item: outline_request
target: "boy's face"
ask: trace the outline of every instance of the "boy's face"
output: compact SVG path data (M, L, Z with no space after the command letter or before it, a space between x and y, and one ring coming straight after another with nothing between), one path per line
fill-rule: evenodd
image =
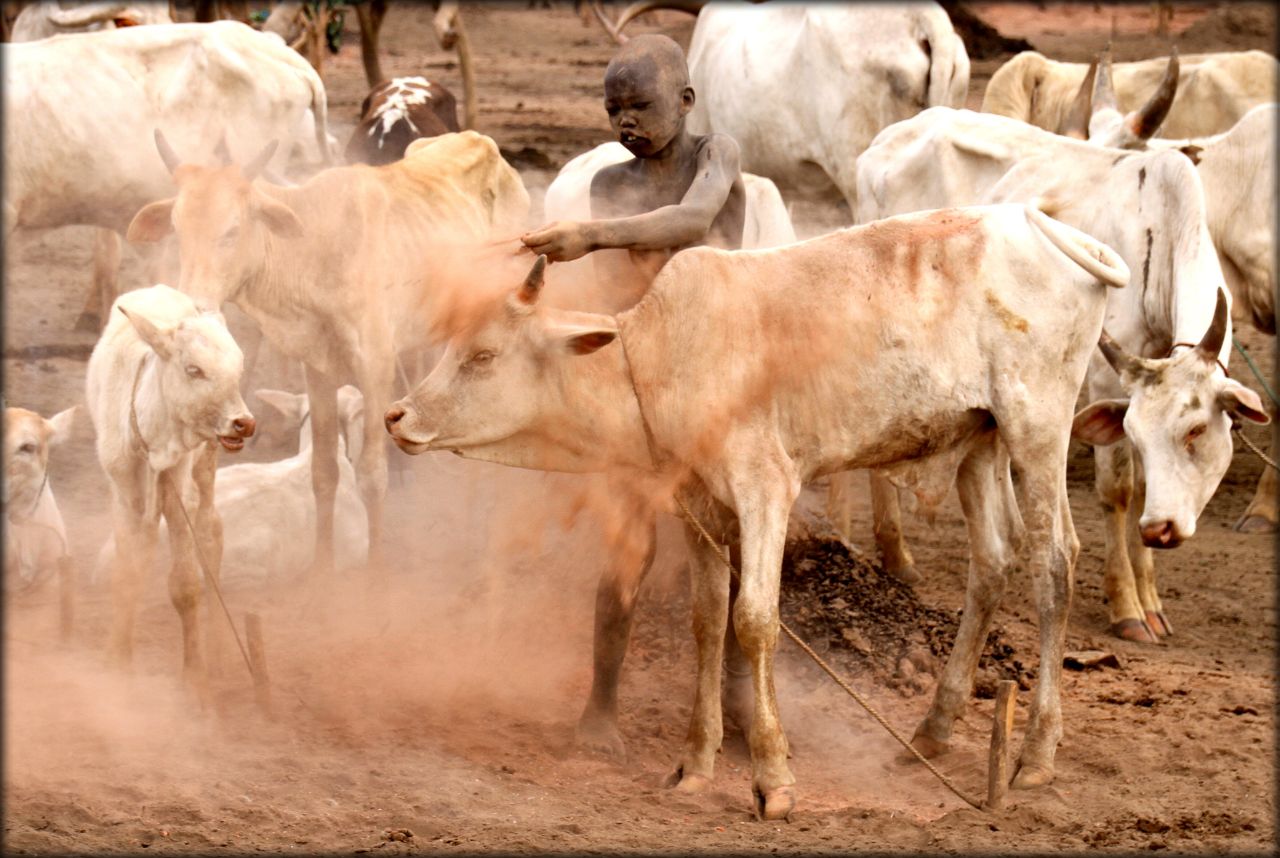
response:
M643 58L636 61L611 67L605 77L605 107L613 130L624 147L638 158L651 157L666 147L681 130L685 116L694 104L693 88L673 86L651 58Z

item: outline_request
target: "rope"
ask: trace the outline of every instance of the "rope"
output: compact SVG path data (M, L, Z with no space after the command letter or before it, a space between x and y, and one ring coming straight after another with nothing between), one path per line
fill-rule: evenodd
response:
M1239 341L1233 333L1232 338L1233 346L1244 359L1251 370L1273 403L1280 408L1280 401L1271 389L1254 363L1246 350L1244 350Z
M1280 470L1280 466L1272 459L1252 442L1243 432L1239 426L1233 426L1234 431L1247 447L1255 453L1262 461L1273 469Z
M904 738L855 690L837 674L823 659L780 619L779 625L784 634L798 646L834 681L865 710L889 733L953 793L972 807L982 810L982 804L964 793ZM688 508L678 494L675 498L685 519L694 527L734 576L738 574L727 555Z

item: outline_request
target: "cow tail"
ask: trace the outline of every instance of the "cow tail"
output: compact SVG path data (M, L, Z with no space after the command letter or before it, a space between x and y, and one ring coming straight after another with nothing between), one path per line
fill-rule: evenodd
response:
M312 68L312 74L307 76L308 83L311 89L312 101L311 105L315 127L314 132L322 165L326 167L330 166L334 163L330 149L327 125L327 99L323 83L318 74Z
M969 80L969 59L961 39L955 32L945 11L938 8L929 10L923 15L921 45L929 59L926 99L926 107L943 106L963 108Z

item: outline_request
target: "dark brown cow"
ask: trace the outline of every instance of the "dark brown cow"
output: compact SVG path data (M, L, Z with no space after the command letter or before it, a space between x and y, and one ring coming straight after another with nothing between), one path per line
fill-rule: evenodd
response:
M362 104L361 121L353 131L345 150L347 163L387 164L401 159L408 145L415 139L459 131L455 96L443 86L420 76L386 79L374 87Z

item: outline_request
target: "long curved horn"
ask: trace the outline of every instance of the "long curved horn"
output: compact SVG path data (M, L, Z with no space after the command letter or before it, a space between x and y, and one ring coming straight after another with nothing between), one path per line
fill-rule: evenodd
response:
M154 138L158 152L171 176L182 162L176 154L164 136L160 129L154 129Z
M1058 134L1086 141L1088 137L1088 125L1091 114L1092 95L1098 64L1096 58L1090 65L1086 75L1066 115L1057 130Z
M628 37L621 31L629 22L640 15L658 9L671 9L697 15L705 4L707 0L668 0L661 2L654 0L641 0L630 5L620 14L616 22L609 21L599 0L592 0L592 10L606 31L617 44L621 45L627 43Z
M1139 361L1119 347L1104 329L1097 344L1108 363L1118 374L1131 373L1141 368Z
M48 12L48 20L55 26L62 29L79 29L94 23L111 20L123 13L127 5L123 3L112 3L110 4L85 4L69 9L53 9Z
M1225 339L1228 314L1227 300L1223 289L1219 287L1217 291L1217 298L1213 318L1207 331L1197 347L1197 351L1203 359L1213 365L1218 361L1220 352Z
M538 299L543 284L544 274L547 264L547 256L539 255L521 286L517 295L518 300L523 304L534 304Z
M1101 109L1110 108L1119 111L1119 107L1112 82L1112 66L1110 45L1108 45L1099 58L1092 98L1092 111L1096 112Z
M275 152L279 141L273 138L264 148L249 164L242 169L242 174L247 181L251 181L258 176L266 166Z
M1167 116L1176 95L1180 68L1176 47L1173 47L1165 73L1157 89L1145 105L1131 115L1130 128L1139 139L1148 139L1157 131Z

